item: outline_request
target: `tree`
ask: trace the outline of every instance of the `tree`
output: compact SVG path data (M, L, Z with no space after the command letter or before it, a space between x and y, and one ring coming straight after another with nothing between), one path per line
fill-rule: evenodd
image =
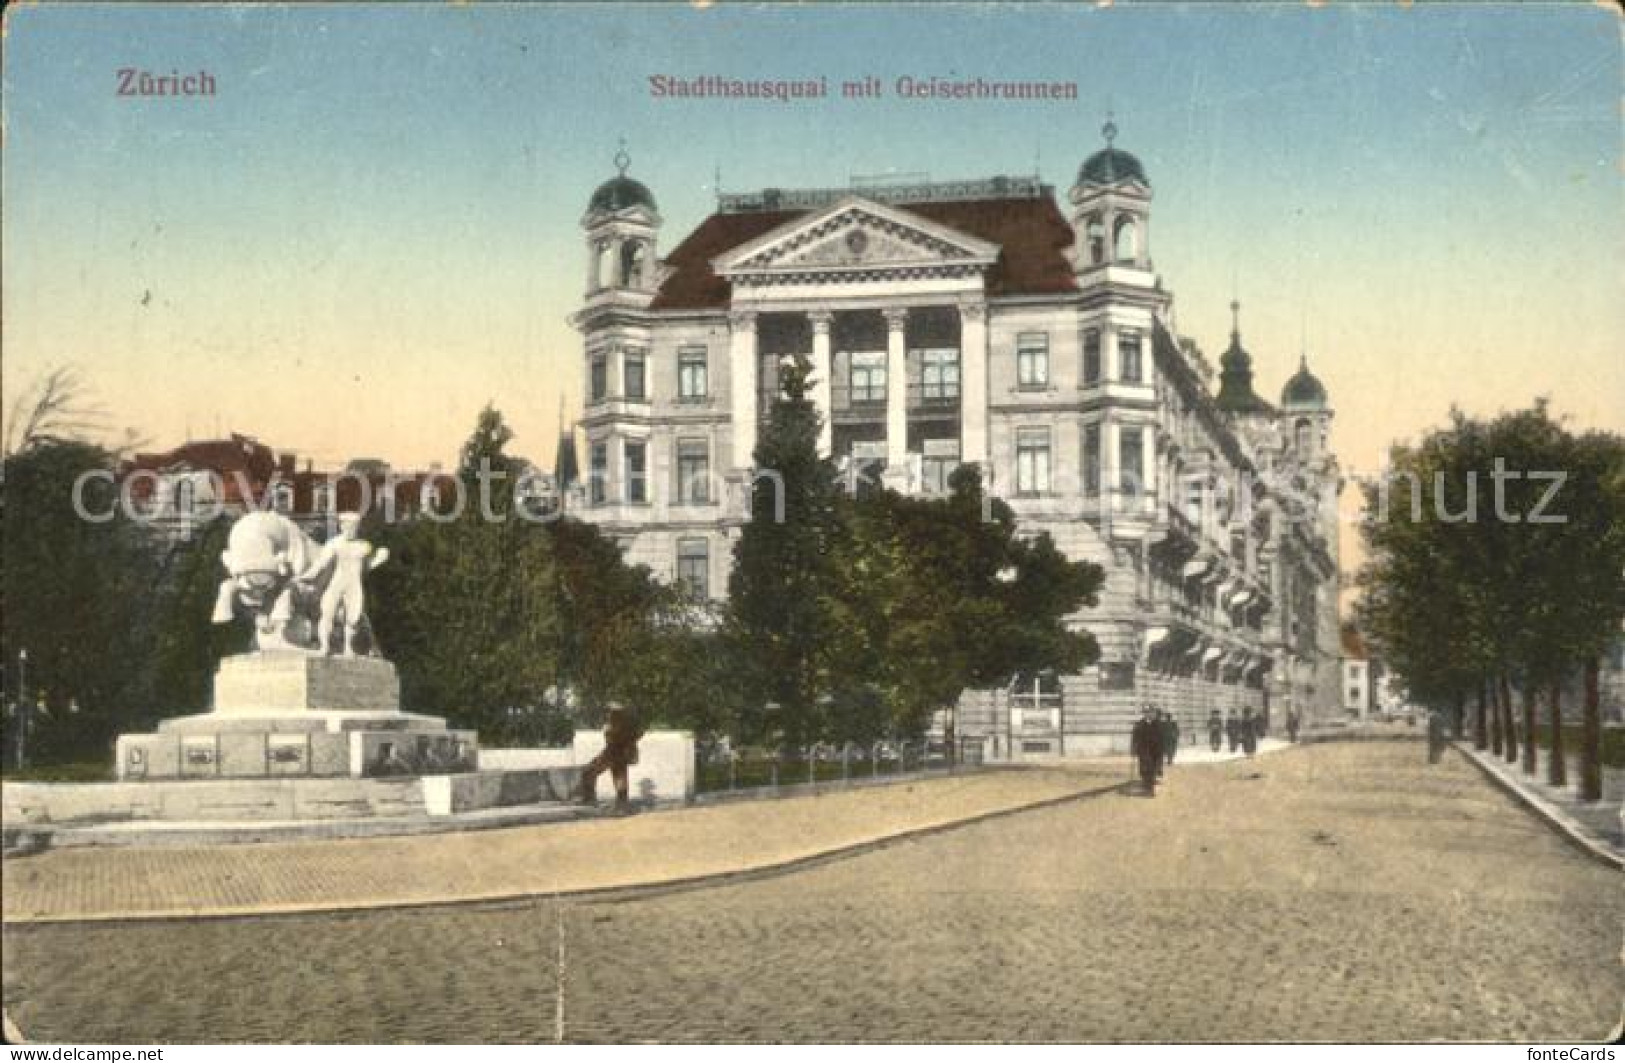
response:
M119 510L111 474L112 455L95 445L34 435L26 447L4 458L3 565L5 699L12 706L25 696L33 711L28 746L39 759L54 760L105 754L112 739L134 721L147 719L155 703L151 666L153 618L158 590L159 566L143 529ZM82 513L106 520L87 520L75 508L75 487L83 476ZM27 651L27 691L22 690L16 662Z
M1018 534L1014 514L1002 500L985 500L979 471L969 465L955 472L946 498L906 497L891 491L870 492L842 506L842 532L837 551L841 577L842 657L852 673L878 690L889 709L888 732L918 736L934 711L953 707L967 688L1007 685L1015 675L1050 670L1074 673L1098 658L1098 648L1089 634L1068 629L1067 619L1094 602L1104 576L1098 565L1065 559L1046 533L1028 540Z
M604 701L647 690L646 662L664 592L643 567L627 566L616 543L590 524L526 513L515 496L516 480L529 464L506 451L513 436L499 411L487 405L461 453L458 476L466 501L453 519L428 516L375 533L393 555L373 578L371 619L381 647L401 671L403 705L412 710L443 715L496 741L561 741L576 705L567 690L579 694L585 722L592 722Z
M1525 770L1534 772L1537 698L1548 693L1552 782L1565 783L1560 689L1564 678L1595 659L1617 634L1625 609L1625 457L1621 438L1600 432L1574 437L1540 403L1482 422L1453 411L1450 427L1433 432L1416 448L1395 447L1386 508L1378 488L1368 488L1368 511L1362 527L1371 560L1362 574L1361 615L1390 663L1423 698L1476 694L1479 711L1475 739L1511 761L1519 759L1519 736ZM1582 759L1582 794L1593 794L1601 742L1593 695L1587 697L1587 722ZM1514 679L1522 693L1522 727L1515 725L1512 709Z
M830 601L837 581L831 554L836 534L837 488L833 463L818 455L819 416L806 395L810 366L805 356L795 356L781 370L782 397L774 403L753 457L757 472L753 482L750 517L736 546L725 627L742 669L741 681L749 705L739 721L740 738L802 747L825 730L821 716L843 667L833 656L835 623Z
M496 409L486 406L462 452L458 476L465 501L452 520L423 515L409 523L366 531L391 550L391 559L371 577L369 617L381 650L394 661L401 675L403 708L440 715L493 737L514 730L514 720L543 713L546 693L555 681L560 632L554 562L546 527L520 518L512 511L512 481L481 477L481 469L507 474L519 468L519 460L505 453L513 434ZM482 484L496 519L481 513Z

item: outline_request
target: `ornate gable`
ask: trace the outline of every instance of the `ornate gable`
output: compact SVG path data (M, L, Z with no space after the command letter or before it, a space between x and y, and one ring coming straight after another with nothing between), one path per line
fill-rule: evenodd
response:
M794 220L717 258L712 266L723 277L766 281L798 274L878 274L963 273L987 268L997 259L998 246L901 210L853 197L818 212Z

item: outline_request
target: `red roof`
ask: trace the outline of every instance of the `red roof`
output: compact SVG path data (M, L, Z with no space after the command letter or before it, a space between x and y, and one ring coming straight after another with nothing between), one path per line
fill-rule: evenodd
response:
M162 471L179 467L211 471L228 475L235 471L241 471L257 479L267 479L276 471L277 460L269 447L253 438L234 433L227 439L188 442L170 451L161 453L139 453L126 463L125 472L140 470Z
M1049 294L1076 291L1075 280L1064 250L1073 244L1074 235L1052 197L1048 195L1034 198L1007 198L910 203L897 208L1001 247L999 256L987 275L988 295ZM711 260L811 211L795 210L712 214L671 252L664 263L673 269L650 306L656 310L717 309L729 305L731 285L711 271Z

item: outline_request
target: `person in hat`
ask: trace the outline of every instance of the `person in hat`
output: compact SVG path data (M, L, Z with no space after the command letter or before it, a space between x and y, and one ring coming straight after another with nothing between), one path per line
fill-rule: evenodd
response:
M1220 751L1223 742L1225 725L1218 710L1214 708L1210 713L1207 723L1208 733L1211 751L1216 754Z
M1154 796L1156 779L1160 773L1162 761L1162 731L1154 707L1147 705L1143 708L1142 718L1134 725L1131 735L1131 755L1137 760L1140 779L1146 796Z
M1161 721L1162 752L1165 766L1171 766L1174 761L1180 738L1180 730L1177 720L1171 712L1159 710Z

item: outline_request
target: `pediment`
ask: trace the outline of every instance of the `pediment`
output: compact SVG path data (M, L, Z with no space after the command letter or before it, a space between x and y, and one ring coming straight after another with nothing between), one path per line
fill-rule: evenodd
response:
M758 273L780 273L990 265L997 259L998 246L908 212L852 196L818 212L794 220L715 259L712 267L722 276Z

